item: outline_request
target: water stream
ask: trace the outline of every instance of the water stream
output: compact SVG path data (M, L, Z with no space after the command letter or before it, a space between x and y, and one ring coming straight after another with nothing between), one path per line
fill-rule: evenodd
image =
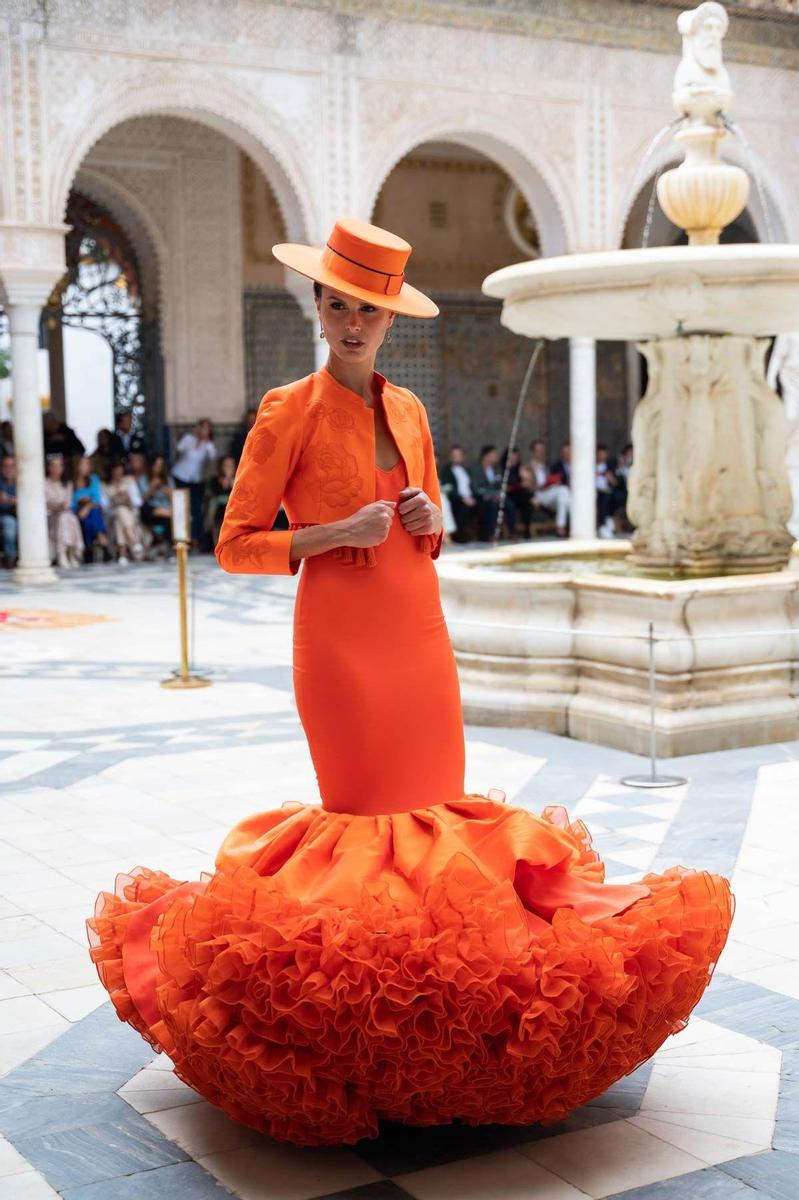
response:
M775 241L770 212L770 202L761 177L752 148L745 134L738 124L722 112L720 119L725 129L738 139L742 146L748 163L750 173L755 182L766 232L766 241L771 243Z

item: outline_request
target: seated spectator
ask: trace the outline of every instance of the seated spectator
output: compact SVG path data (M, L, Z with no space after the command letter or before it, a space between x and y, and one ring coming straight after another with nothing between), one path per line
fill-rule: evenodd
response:
M478 517L480 540L487 541L493 540L498 518L502 478L498 468L499 455L496 446L488 444L481 448L479 464L473 471L473 489L479 501ZM512 536L515 531L516 514L512 499L506 497L505 512L509 531Z
M230 446L230 454L234 459L237 465L242 455L244 443L248 434L253 427L256 420L258 411L257 407L249 407L246 412L242 421L239 427L232 436Z
M570 447L566 443L561 448L561 455L566 455L566 463L562 461L550 470L546 466L546 444L540 438L530 442L530 454L529 466L534 482L534 490L532 502L534 508L542 508L554 513L555 517L557 536L567 537L571 503L571 488L563 481L566 476L570 476Z
M85 454L85 447L72 429L62 422L51 412L46 412L43 417L44 451L45 455L60 453L64 457L68 470L71 466L71 461Z
M3 562L6 567L14 567L17 559L17 509L16 460L13 455L4 455L0 467L0 541L2 545Z
M55 562L60 568L67 569L80 566L83 562L84 544L80 523L72 508L72 484L65 480L65 462L61 454L49 455L46 461L45 493L51 561Z
M128 462L128 473L137 486L141 497L143 498L148 486L148 469L146 456L141 452L134 451L129 455Z
M97 473L101 480L105 480L109 478L112 465L121 460L115 449L114 435L108 428L98 430L96 447L91 456L92 469Z
M138 486L130 474L126 473L125 465L118 461L111 468L109 481L105 486L110 523L119 565L127 566L131 555L135 561L141 561L144 555L140 514L142 499Z
M172 521L171 498L172 493L165 457L158 455L153 461L150 467L141 510L142 521L152 533L154 546L158 550L170 551L172 540Z
M126 463L134 453L143 454L145 449L143 436L133 430L133 414L127 409L116 416L115 431L112 435L112 441L114 457Z
M464 449L460 446L456 445L450 447L448 461L441 472L440 479L442 499L445 495L450 506L455 527L451 534L454 542L463 542L469 540L472 523L478 507L478 501L474 493L470 474L465 465Z
M209 419L201 419L196 424L193 431L185 433L178 441L176 460L172 468L172 479L175 487L190 489L191 527L192 542L195 549L199 548L203 533L205 481L208 474L213 468L217 458L217 451L213 439L213 428Z
M517 520L521 525L522 533L525 538L529 538L531 521L533 496L532 491L523 473L523 466L520 452L515 446L506 450L503 456L502 467L502 473L508 470L506 505L506 514L508 510L508 499L514 510L514 532Z
M227 503L232 490L236 469L236 461L231 454L222 458L217 473L208 486L207 515L207 523L212 549L216 546Z
M4 420L0 425L0 455L5 456L13 456L14 452L14 442L13 425L10 420Z
M618 501L616 495L617 481L609 463L609 454L607 446L599 444L596 450L596 479L598 535L603 538L612 538L616 532L614 517Z
M614 473L616 480L616 488L614 493L615 503L614 517L617 527L621 525L622 529L628 533L633 529L629 521L626 510L629 486L629 477L633 462L633 445L629 442L623 449L614 468Z
M560 457L552 466L550 472L551 482L556 483L560 483L570 488L571 484L571 448L569 442L563 442L560 448Z
M88 457L82 455L74 465L72 507L80 522L86 552L84 556L85 561L92 561L100 550L104 561L110 561L111 557L109 548L107 530L103 510L103 498L99 476L93 471Z

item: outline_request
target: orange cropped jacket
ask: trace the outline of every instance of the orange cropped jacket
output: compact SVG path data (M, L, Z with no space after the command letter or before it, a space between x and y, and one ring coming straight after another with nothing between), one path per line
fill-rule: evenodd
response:
M348 516L375 499L375 443L374 412L359 395L338 382L325 368L307 377L268 392L261 401L256 421L246 440L216 548L217 560L227 572L256 574L296 574L301 559L289 560L293 530L310 525L323 524ZM440 509L441 501L433 444L424 406L413 393L378 377L386 420L407 470L408 485L421 488ZM348 565L373 566L380 547L365 549L344 546L327 552ZM417 536L418 549L437 558L443 534ZM285 509L291 529L271 531L281 503Z

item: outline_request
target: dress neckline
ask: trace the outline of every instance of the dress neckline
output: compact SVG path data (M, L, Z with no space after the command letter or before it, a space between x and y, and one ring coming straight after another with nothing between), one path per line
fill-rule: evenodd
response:
M383 468L376 464L375 465L375 469L385 474L390 474L394 472L404 461L401 456L391 468Z

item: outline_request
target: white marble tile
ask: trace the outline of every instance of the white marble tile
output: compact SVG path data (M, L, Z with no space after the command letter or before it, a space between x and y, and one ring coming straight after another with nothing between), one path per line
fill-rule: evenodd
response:
M7 1074L49 1044L67 1028L69 1023L53 1014L53 1024L43 1028L4 1035L0 1038L0 1076Z
M0 1177L15 1175L23 1171L27 1171L31 1169L27 1161L13 1146L8 1140L0 1136Z
M108 1000L108 993L101 984L97 983L92 985L71 989L50 991L39 994L40 998L59 1015L74 1023L80 1020Z
M738 978L747 981L767 989L795 999L799 1000L799 961L774 964L736 973Z
M395 1177L394 1182L417 1200L585 1200L585 1193L512 1149L454 1162Z
M254 1144L260 1140L260 1134L234 1121L219 1109L204 1101L199 1104L150 1113L149 1118L168 1138L176 1143L194 1158L234 1150Z
M75 942L66 936L48 929L48 933L0 944L0 968L13 969L63 959L75 951Z
M786 963L788 960L762 949L729 939L719 960L719 969L726 974L737 975L742 972L779 963Z
M641 1115L669 1112L707 1114L736 1117L756 1114L773 1119L776 1109L779 1072L762 1070L748 1073L723 1067L714 1068L677 1066L664 1062L656 1062L652 1070L648 1086L640 1108Z
M311 1197L357 1187L378 1180L381 1176L353 1153L345 1149L331 1148L302 1148L263 1139L260 1144L235 1151L205 1156L198 1160L203 1167L242 1200L264 1200L264 1181L269 1180L269 1200L306 1200Z
M73 945L69 956L31 966L19 966L10 968L7 973L13 979L18 981L28 990L37 994L83 987L97 983L98 979L97 971L87 952L78 952L77 948Z
M59 1018L48 1005L34 995L24 995L20 997L0 1001L0 1035L19 1033L45 1028L55 1023Z
M759 1144L736 1139L727 1134L714 1133L678 1125L659 1120L651 1116L640 1115L631 1119L630 1123L660 1139L700 1159L710 1166L769 1148L769 1143Z
M619 835L638 839L659 846L670 826L670 821L659 821L650 823L620 827L616 830Z
M654 847L649 844L643 847L625 850L618 850L614 849L611 857L616 861L634 867L644 870L648 869L652 861L654 853Z
M58 1193L48 1185L46 1181L38 1172L29 1169L28 1171L0 1178L0 1200L58 1200Z
M792 953L796 955L796 948L799 944L799 923L793 922L787 924L776 923L775 927L749 930L734 926L734 934L735 940L743 944L775 954L781 957L786 957Z
M703 1169L706 1164L700 1159L648 1133L625 1120L606 1124L519 1147L519 1151L591 1197L598 1198Z
M13 977L6 971L0 969L0 1001L15 998L29 994L31 989Z
M74 751L39 750L29 750L14 754L0 761L0 783L16 782L76 756Z

